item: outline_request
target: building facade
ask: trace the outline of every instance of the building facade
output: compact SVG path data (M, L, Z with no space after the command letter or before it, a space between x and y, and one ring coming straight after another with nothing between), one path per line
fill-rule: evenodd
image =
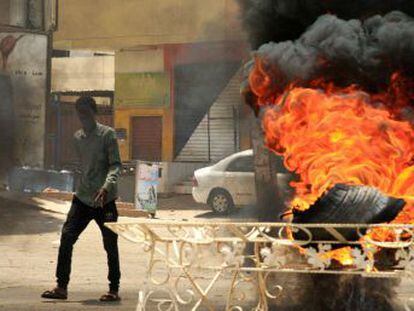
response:
M246 147L244 133L240 128L243 112L239 91L241 67L244 60L249 57L247 45L238 18L238 7L235 0L195 1L191 0L139 1L125 0L121 3L108 0L90 1L73 0L60 2L58 31L54 34L54 49L62 51L92 51L96 54L113 53L114 65L114 76L113 125L117 131L122 160L126 162L138 160L170 162L214 162L227 155ZM80 70L77 79L67 79L62 83L62 76L53 80L60 91L71 82L73 91L75 84L86 86ZM73 68L74 60L70 57L65 60L53 61L55 66L65 66ZM95 83L92 91L105 91ZM85 66L84 74L90 76L90 66Z

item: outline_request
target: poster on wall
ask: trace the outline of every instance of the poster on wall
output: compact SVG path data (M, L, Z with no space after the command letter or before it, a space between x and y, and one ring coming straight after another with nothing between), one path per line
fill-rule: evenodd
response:
M45 115L47 83L47 58L48 40L47 35L17 32L8 32L4 33L0 33L0 69L2 74L10 77L11 82L14 117L14 161L17 166L21 166L42 167L44 162Z
M158 201L157 198L157 188L159 184L159 169L160 167L158 163L153 163L147 162L137 161L136 173L135 206L137 209L142 210L150 214L155 215L157 208Z

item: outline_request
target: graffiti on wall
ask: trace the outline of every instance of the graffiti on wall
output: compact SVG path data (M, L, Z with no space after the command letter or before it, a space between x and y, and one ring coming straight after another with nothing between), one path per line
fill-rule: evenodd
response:
M1 66L2 73L10 76L13 96L14 119L14 160L15 164L20 166L25 165L35 167L42 167L44 160L45 114L46 100L47 76L47 48L48 40L46 35L15 32L0 33L0 48L2 65Z

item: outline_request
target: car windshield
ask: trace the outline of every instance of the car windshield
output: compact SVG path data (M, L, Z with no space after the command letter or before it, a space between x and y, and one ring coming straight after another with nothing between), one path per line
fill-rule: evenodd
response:
M253 157L251 156L243 156L237 158L231 162L229 164L226 171L231 172L252 172L254 171L253 162Z

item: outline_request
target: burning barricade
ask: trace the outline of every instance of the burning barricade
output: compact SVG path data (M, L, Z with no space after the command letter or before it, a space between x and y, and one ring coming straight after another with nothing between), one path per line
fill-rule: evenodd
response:
M254 58L247 68L247 80L243 92L247 102L261 119L265 146L271 151L283 157L285 167L295 175L295 181L290 183L295 193L286 204L293 223L316 224L315 228L305 232L291 232L291 239L305 240L310 237L317 240L359 241L362 248L371 248L372 263L366 270L381 269L388 265L397 265L401 258L394 252L386 251L381 247L411 241L413 234L385 226L374 228L363 232L355 228L346 228L333 232L318 229L317 224L372 224L377 223L414 224L414 64L413 59L414 20L411 16L414 9L407 1L396 1L387 3L356 1L348 6L335 1L263 1L260 5L251 1L240 1L243 9L244 21L255 49ZM349 288L340 296L329 298L331 307L335 305L335 310L370 309L378 307L372 298L376 294L368 290L364 297L357 295L348 300L351 291L362 292L369 287L367 282L352 278L346 282ZM334 248L320 251L317 259L337 263L345 269L354 265L358 259L358 251L338 243ZM341 277L331 279L316 277L315 284L344 285ZM391 297L391 289L386 287L379 297ZM301 248L301 252L305 254L316 250ZM384 303L385 310L393 309L393 305ZM341 301L348 301L349 305L338 307Z

